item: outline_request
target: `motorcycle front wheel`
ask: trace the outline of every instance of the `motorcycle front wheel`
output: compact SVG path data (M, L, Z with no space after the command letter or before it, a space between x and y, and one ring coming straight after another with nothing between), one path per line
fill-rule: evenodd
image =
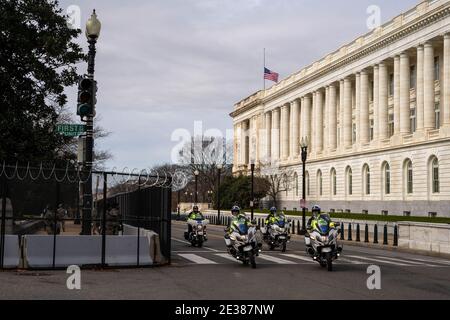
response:
M329 252L326 257L326 261L327 269L328 271L332 271L333 269L332 260L332 256Z
M251 252L249 253L249 257L250 263L252 268L255 269L256 267L256 261L255 256L253 252Z
M282 246L282 252L286 252L286 247L287 245L285 241Z

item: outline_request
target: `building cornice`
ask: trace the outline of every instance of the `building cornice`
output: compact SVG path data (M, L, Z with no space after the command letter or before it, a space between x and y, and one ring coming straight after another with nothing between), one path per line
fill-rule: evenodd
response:
M335 61L321 67L314 72L299 79L272 93L265 97L259 97L252 100L251 99L254 95L263 96L265 92L259 91L252 96L248 97L251 101L230 113L233 118L253 108L254 106L267 103L323 76L331 72L341 68L390 45L406 37L410 34L442 20L450 15L450 2L446 2L413 20L405 24L398 29L393 30L382 36L339 58Z

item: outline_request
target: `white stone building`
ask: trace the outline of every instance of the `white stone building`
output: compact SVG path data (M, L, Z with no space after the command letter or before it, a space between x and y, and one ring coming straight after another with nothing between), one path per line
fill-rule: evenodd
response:
M248 175L251 161L255 163L256 171L263 175L269 164L276 165L279 173L290 171L288 189L280 194L281 206L288 209L299 208L302 194L302 169L300 143L302 137L309 137L306 182L308 204L317 203L325 210L340 212L344 211L392 214L450 216L450 0L435 0L423 2L407 12L290 76L268 89L259 91L236 104L231 115L234 125L234 158L233 173Z

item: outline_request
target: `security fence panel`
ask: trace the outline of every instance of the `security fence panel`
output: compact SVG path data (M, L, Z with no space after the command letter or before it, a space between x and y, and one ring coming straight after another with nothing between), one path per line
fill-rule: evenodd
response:
M82 267L95 266L111 267L132 266L149 266L158 263L170 262L170 229L171 197L170 178L161 182L160 178L147 175L97 171L85 172L81 168L48 164L41 164L35 167L3 164L0 170L0 269L9 268L62 268L74 264ZM88 176L92 174L92 198L86 196L83 191Z

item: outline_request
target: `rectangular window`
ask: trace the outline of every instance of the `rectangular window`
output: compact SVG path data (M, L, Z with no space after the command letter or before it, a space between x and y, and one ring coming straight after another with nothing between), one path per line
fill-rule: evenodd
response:
M410 66L410 88L415 88L416 86L416 69L415 65L411 65L413 66Z
M370 129L369 133L370 139L372 141L374 138L374 120L372 119L370 119L370 128L369 131Z
M390 137L394 135L394 114L389 114L388 118L388 122L389 130Z
M392 96L394 95L394 74L390 74L389 79L389 95Z
M352 174L350 174L349 177L349 195L352 195Z
M435 104L435 129L439 129L440 127L440 103L438 102L436 103Z
M414 108L410 109L410 132L413 133L416 131L416 111L415 106Z
M407 192L408 194L412 194L413 192L413 174L412 169L408 169L407 184Z
M437 55L434 59L434 79L436 80L440 80L440 67L439 58Z
M337 181L336 174L334 174L333 179L333 195L337 195Z
M369 96L369 101L373 101L374 95L374 81L370 81Z

